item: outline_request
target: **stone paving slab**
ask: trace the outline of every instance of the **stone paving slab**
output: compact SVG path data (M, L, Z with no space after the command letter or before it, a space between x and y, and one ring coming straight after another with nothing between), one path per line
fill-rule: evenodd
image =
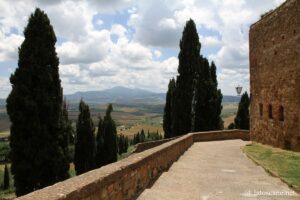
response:
M300 200L299 196L278 178L270 176L263 168L257 165L252 161L242 152L241 147L249 143L241 140L228 140L224 141L204 142L195 143L172 165L168 172L163 173L151 188L147 189L139 196L139 200L227 200ZM277 191L277 195L273 194ZM256 195L259 193L264 195ZM279 192L282 192L279 196Z

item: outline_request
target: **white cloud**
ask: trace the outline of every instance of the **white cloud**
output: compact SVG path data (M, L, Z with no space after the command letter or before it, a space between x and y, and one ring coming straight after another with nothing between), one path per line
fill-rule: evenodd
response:
M176 29L177 27L177 25L174 19L168 18L164 18L166 19L163 19L158 22L158 26L162 28L163 29Z
M220 39L215 36L209 36L203 37L205 36L200 36L200 39L201 43L205 48L210 47L220 47L222 45L222 41Z
M110 32L112 33L110 34L114 34L118 36L119 37L124 37L127 31L126 28L123 28L125 27L119 24L113 24Z
M156 51L155 49L154 54L156 58L160 58L162 54L161 51L157 50Z
M104 22L100 19L99 18L96 22L97 25L99 26L103 25Z
M104 58L108 53L110 51L110 47L112 43L110 39L110 32L106 30L103 30L99 31L91 31L87 34L85 38L84 38L79 41L75 41L77 40L65 42L61 45L57 47L57 51L60 58L61 63L64 64L88 63L91 63L96 62Z
M215 61L218 67L219 85L225 94L234 94L234 86L241 83L245 88L249 87L248 35L249 25L259 19L260 15L280 4L284 0L242 0L238 1L234 0L149 0L81 0L73 1L69 0L63 1L59 0L49 1L30 0L24 1L16 0L12 4L10 0L0 0L0 63L10 60L17 60L17 50L23 39L22 31L26 25L29 15L33 12L35 7L41 7L48 15L58 38L57 51L60 58L60 72L65 93L69 93L81 90L97 90L120 85L131 87L139 87L159 91L166 91L169 79L177 75L178 60L174 54L168 52L177 52L180 38L186 21L191 17L195 21L203 48L207 49L209 59ZM9 90L8 77L1 77L0 82L1 89L0 95L4 95ZM96 14L108 14L112 19L107 21L103 18L93 21ZM130 18L120 20L113 17L121 14Z
M17 59L18 49L18 48L23 40L24 39L22 36L14 34L12 34L9 36L5 36L5 35L0 29L0 62L3 61L13 60Z

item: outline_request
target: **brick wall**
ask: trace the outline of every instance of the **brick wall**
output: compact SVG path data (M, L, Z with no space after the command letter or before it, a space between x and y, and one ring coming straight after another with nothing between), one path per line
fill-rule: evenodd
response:
M250 135L252 140L282 148L300 151L300 0L287 0L284 4L272 12L268 14L259 21L251 26L249 38L250 52L250 78L251 94Z

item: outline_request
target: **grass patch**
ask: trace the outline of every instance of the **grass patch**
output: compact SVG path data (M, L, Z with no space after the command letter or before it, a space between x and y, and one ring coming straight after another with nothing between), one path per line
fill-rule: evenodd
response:
M257 163L263 167L269 172L273 175L278 176L292 188L298 192L300 192L300 153L289 151L283 150L278 148L274 148L266 145L256 144L258 143L252 143L252 144L245 146L243 149L246 154Z
M4 131L0 131L0 138L4 137L8 137L10 135L10 131L8 130Z

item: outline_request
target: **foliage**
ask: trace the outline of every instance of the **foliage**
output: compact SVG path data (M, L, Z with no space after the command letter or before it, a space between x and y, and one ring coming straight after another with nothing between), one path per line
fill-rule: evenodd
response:
M120 155L127 152L129 144L128 143L128 137L125 137L122 133L118 138L117 136L118 146L118 151L119 155Z
M61 130L62 131L60 135L61 135L60 142L61 140L61 145L63 148L64 154L67 155L68 155L68 163L69 163L73 160L74 152L73 154L74 146L73 148L75 137L74 139L75 132L72 126L72 123L70 119L69 121L68 108L68 107L66 99L64 99L62 107L61 126L62 127Z
M209 64L208 59L201 57L200 66L196 75L197 81L195 95L195 114L193 131L201 131L218 130L223 129L223 122L221 117L222 105L222 95L221 90L218 90L218 85L216 73L216 67L214 63Z
M11 75L10 80L12 86L12 90L7 99L7 112L12 123L10 140L11 152L10 156L12 162L11 171L13 175L17 196L23 195L65 179L69 177L68 170L69 169L68 158L64 150L65 146L61 144L62 133L60 124L62 108L62 91L58 68L59 62L55 49L56 37L47 15L38 8L34 12L30 17L27 26L24 31L25 39L19 49L19 57L18 66L15 72Z
M96 139L96 148L95 163L95 167L98 168L104 165L104 156L105 158L104 149L104 142L103 125L103 119L102 119L100 114L99 113L98 120L99 120L98 125Z
M152 133L148 131L147 138L146 138L143 140L142 134L140 134L140 132L139 132L133 136L133 140L131 140L130 144L133 145L140 143L151 141L154 141L163 139L163 137L160 133L159 135L158 129L156 132L152 132ZM143 130L142 128L141 133L144 131Z
M101 163L103 163L103 165L106 165L117 161L117 153L118 149L117 142L117 132L115 123L111 116L111 113L113 110L112 104L109 104L106 111L106 114L103 121L103 129L102 127L104 145L103 150L103 155L106 155L101 159L103 159Z
M180 51L178 56L179 60L178 72L179 74L176 80L176 87L174 93L174 106L172 106L172 136L175 136L185 134L191 131L192 119L192 105L194 90L195 81L194 80L194 75L199 65L200 54L200 50L201 46L195 23L191 18L186 24L184 28L182 37L180 41Z
M221 117L222 105L222 100L223 96L218 87L215 62L210 63L206 58L200 55L201 44L200 44L196 26L193 20L190 19L185 26L180 44L179 62L177 79L170 79L168 90L166 97L163 125L165 133L165 138L167 138L185 134L191 131L202 131L223 129L223 122Z
M235 124L234 123L230 123L228 127L228 129L235 129Z
M77 122L76 128L75 149L75 155L74 162L75 166L76 174L79 175L88 171L92 170L94 167L95 145L94 131L94 127L93 122L91 118L89 107L83 100L81 100L79 106L79 111L80 111Z
M10 185L9 180L10 180L9 175L9 171L7 165L5 165L4 175L3 184L3 190L7 190L8 189Z
M168 90L166 96L166 102L164 110L163 121L164 136L165 138L169 138L172 137L172 113L174 97L174 92L176 87L176 83L174 78L173 77L170 81L168 86ZM148 130L148 134L149 136L149 132Z
M240 129L249 130L249 122L250 118L249 113L250 99L246 91L242 96L239 104L237 114L234 120L235 124L235 128Z

